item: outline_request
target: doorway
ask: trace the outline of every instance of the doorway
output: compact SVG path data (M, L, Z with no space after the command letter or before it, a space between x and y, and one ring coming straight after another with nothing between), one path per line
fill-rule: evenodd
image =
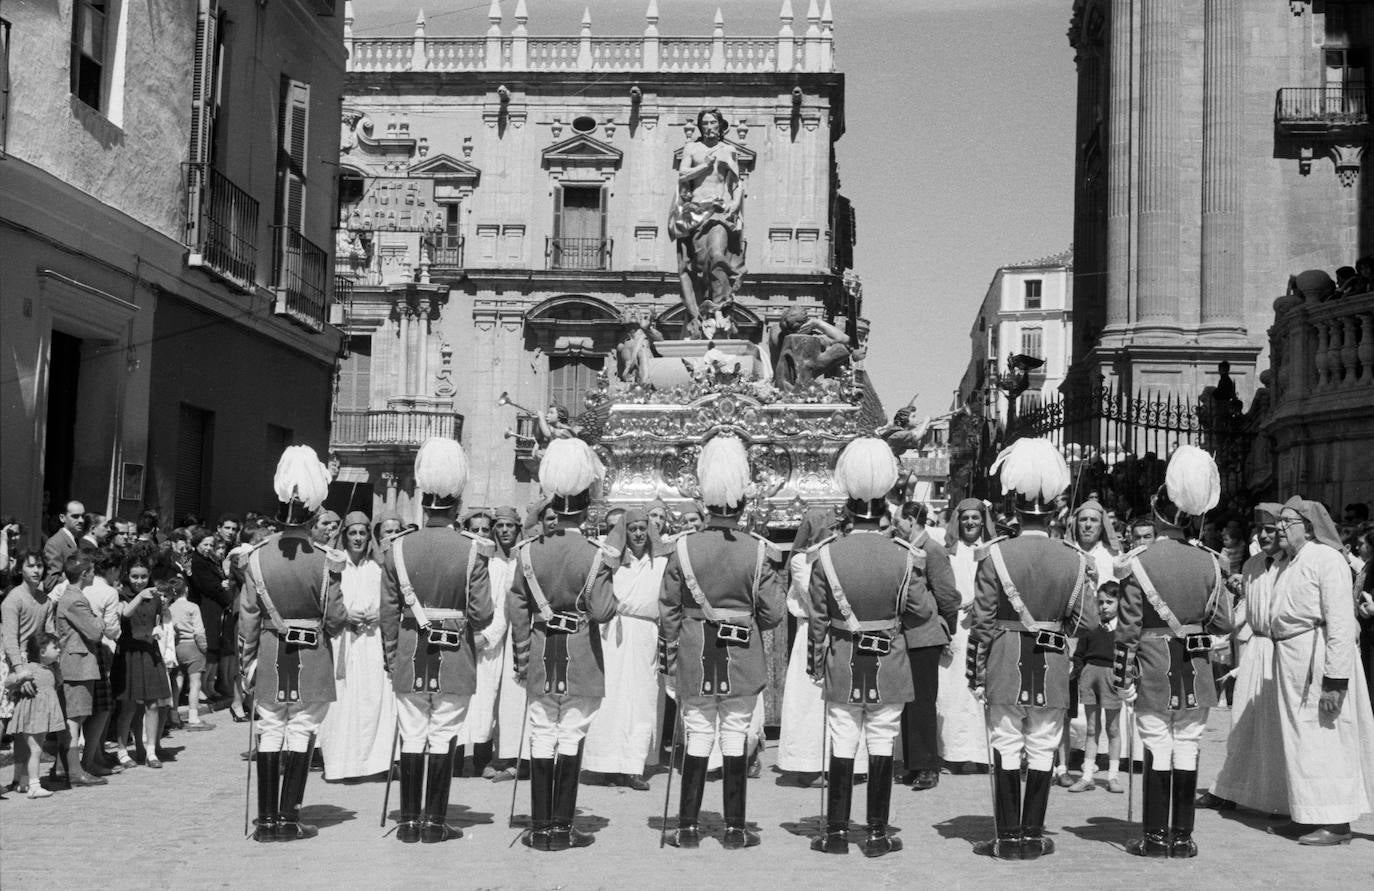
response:
M75 457L76 419L82 351L82 339L53 329L51 333L48 367L48 384L43 473L43 516L46 525L72 496L71 490Z

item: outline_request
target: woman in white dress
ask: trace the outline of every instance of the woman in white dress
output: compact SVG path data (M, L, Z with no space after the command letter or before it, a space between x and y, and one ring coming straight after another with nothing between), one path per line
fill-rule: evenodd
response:
M388 770L392 742L396 727L395 699L384 666L378 619L380 601L381 569L372 547L370 520L364 513L350 512L343 523L343 536L347 557L341 581L342 597L348 613L348 628L338 637L334 651L337 696L321 726L319 735L326 781L374 775Z
M950 518L946 531L945 543L961 600L958 625L952 632L946 657L941 659L937 704L941 757L947 764L987 765L987 741L984 710L971 694L965 672L972 604L975 596L976 549L996 536L991 510L980 499L968 498L958 503Z
M613 576L617 615L600 629L605 672L605 698L592 720L584 744L583 769L609 776L608 783L647 792L649 785L642 777L653 742L659 695L658 662L658 615L663 573L667 563L667 552L660 544L657 531L644 508L627 509L609 535L605 546L621 553L621 564Z

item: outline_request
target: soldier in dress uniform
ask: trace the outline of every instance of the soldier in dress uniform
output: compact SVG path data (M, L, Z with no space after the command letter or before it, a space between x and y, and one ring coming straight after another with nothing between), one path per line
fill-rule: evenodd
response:
M328 490L331 475L308 446L291 446L281 455L273 486L282 506L277 519L282 531L264 539L245 556L246 582L240 593L237 639L242 688L254 694L258 740L256 754L258 813L253 838L260 842L287 841L317 836L317 827L299 821L314 737L336 694L330 638L340 634L348 622L339 587L345 556L311 542L309 527Z
M487 565L493 544L488 540L453 528L468 473L467 459L457 441L433 436L422 445L415 460L415 484L423 493L424 527L394 537L383 559L383 588L379 614L384 660L396 697L400 744L400 806L397 836L403 843L436 843L462 836L461 830L448 825L446 820L457 738L476 687L476 635L491 623L494 610Z
M1054 852L1054 843L1042 835L1055 755L1068 707L1072 646L1069 638L1096 627L1095 574L1086 555L1067 542L1048 537L1055 499L1069 485L1069 468L1056 448L1045 439L1019 439L1002 452L993 466L1005 492L1015 492L1022 533L1015 539L996 539L979 552L969 649L970 687L986 704L994 774L996 838L975 844L975 853L1006 859L1034 859ZM1021 788L1021 762L1024 754L1027 768L1024 799Z
M704 530L679 537L665 569L660 606L660 666L676 693L686 739L678 827L668 840L674 847L697 848L699 843L698 819L710 755L718 735L722 756L725 831L721 842L727 850L759 845L760 837L746 828L746 739L757 698L767 682L762 632L778 625L785 616L785 580L779 551L765 540L738 528L750 474L744 444L734 435L721 434L704 443L696 470L709 518Z
M1127 702L1135 701L1135 721L1145 752L1142 823L1144 836L1128 844L1128 852L1138 856L1192 858L1198 853L1193 833L1199 740L1207 722L1209 708L1219 702L1210 660L1214 644L1227 643L1231 620L1231 599L1217 554L1186 538L1185 529L1218 503L1220 492L1218 469L1210 455L1195 446L1181 445L1169 461L1165 484L1152 500L1157 532L1155 540L1128 553L1121 561L1127 574L1121 585L1113 680Z
M517 676L527 690L530 766L531 830L522 837L523 844L545 852L592 845L595 836L574 829L583 739L605 692L600 625L613 619L616 609L612 578L620 556L609 554L580 531L590 499L590 488L602 474L601 463L582 439L552 439L540 463L539 480L558 516L556 528L542 532L518 546L516 571L506 604Z
M898 466L888 444L873 436L852 441L838 457L835 480L847 496L851 530L815 545L810 582L811 606L809 628L811 675L823 684L831 749L825 834L812 842L812 850L833 854L847 853L855 758L861 733L865 736L868 750L867 837L862 849L866 857L877 857L902 848L901 840L887 833L893 782L893 749L905 704L916 698L902 628L904 618L920 624L936 615L936 603L928 587L912 582L924 568L926 553L902 539L886 536L878 527L887 510L885 496L897 482Z

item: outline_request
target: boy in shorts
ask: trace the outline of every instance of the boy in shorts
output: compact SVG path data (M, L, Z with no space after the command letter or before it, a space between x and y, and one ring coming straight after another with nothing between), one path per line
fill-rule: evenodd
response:
M1069 788L1069 792L1086 792L1095 788L1094 776L1104 715L1108 741L1108 769L1106 787L1112 793L1121 793L1125 790L1118 777L1118 763L1121 753L1119 717L1122 703L1111 683L1115 633L1118 611L1119 584L1115 581L1106 581L1100 585L1096 597L1101 626L1079 640L1074 659L1077 688L1086 717L1085 755L1082 776Z

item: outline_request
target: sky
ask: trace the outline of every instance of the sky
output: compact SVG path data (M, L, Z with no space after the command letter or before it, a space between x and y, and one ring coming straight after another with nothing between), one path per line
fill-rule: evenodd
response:
M864 315L873 322L867 368L889 413L915 399L918 414L946 412L972 350L968 332L997 267L1055 253L1069 246L1072 236L1075 87L1073 52L1066 39L1072 0L833 0L837 67L846 74L846 133L836 145L843 191L856 205L855 269L864 284ZM430 37L485 35L489 1L353 0L355 37L412 34L417 12L423 7ZM660 32L666 36L708 36L716 8L723 12L726 35L776 35L781 0L658 0ZM591 10L593 35L642 34L647 0L526 0L532 36L577 34L584 7ZM804 30L808 0L793 0L797 32ZM505 33L513 27L516 0L502 0Z

